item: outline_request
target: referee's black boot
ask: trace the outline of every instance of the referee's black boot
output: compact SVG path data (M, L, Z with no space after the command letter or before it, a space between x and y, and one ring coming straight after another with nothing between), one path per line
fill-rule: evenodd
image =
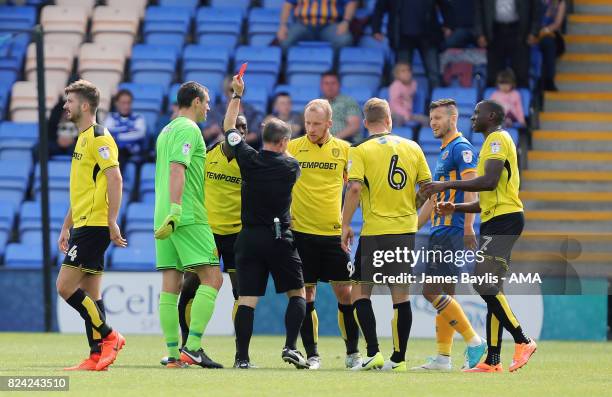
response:
M237 369L251 369L256 368L258 367L254 365L248 360L244 360L236 359L234 364L233 367Z

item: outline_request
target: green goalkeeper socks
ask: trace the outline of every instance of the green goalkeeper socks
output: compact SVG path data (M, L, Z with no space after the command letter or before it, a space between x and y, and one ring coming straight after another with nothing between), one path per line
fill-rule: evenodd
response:
M189 326L189 335L187 340L186 347L188 350L195 351L201 347L201 338L212 315L214 310L215 302L218 292L216 289L207 285L200 285L193 300L191 308L191 320Z
M159 304L159 310L160 322L168 350L168 356L177 359L179 358L179 334L178 330L179 326L178 311L177 303L178 299L178 294L175 294L161 291L160 295Z

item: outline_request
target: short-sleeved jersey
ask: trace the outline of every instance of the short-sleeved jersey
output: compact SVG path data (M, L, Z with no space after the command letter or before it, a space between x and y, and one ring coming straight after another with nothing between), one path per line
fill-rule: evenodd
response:
M348 177L349 181L362 181L361 204L364 223L361 235L378 235L412 233L417 231L418 220L416 204L416 184L426 181L431 180L431 174L422 150L415 142L388 133L372 135L364 141L350 148L349 153L349 170Z
M104 172L109 168L118 166L118 150L116 144L108 130L100 125L94 124L79 134L72 157L70 177L70 203L74 227L91 226L108 226L108 210L107 179Z
M346 5L355 0L288 0L286 1L294 6L294 15L295 19L308 26L323 26L340 21L342 18Z
M216 143L207 151L205 163L205 181L206 189L205 202L210 225L214 234L225 235L238 233L241 229L241 174L237 161L233 158L229 161L222 149L222 143Z
M449 141L442 145L441 150L436 165L433 178L434 181L449 181L462 180L464 175L469 172L476 172L478 161L478 154L470 142L458 132L455 136L451 137ZM464 228L465 213L456 212L449 216L441 216L432 211L431 220L433 231L443 227L451 227ZM446 201L454 203L464 203L464 191L451 189L437 194L436 201Z
M155 207L154 228L158 228L170 211L170 173L171 163L178 163L185 166L185 180L182 198L182 215L178 227L193 224L208 224L204 200L204 172L206 151L204 141L200 130L196 123L185 117L179 116L164 127L157 139L156 148L155 201Z
M349 143L331 136L324 144L314 144L306 136L289 141L288 150L300 163L301 175L293 188L291 212L292 220L292 229L299 232L319 235L332 236L341 234L341 216L342 194L344 182L344 174L347 168Z
M484 222L496 216L511 213L523 211L523 205L519 197L519 190L520 184L517 154L515 145L507 131L503 130L499 130L489 134L484 143L481 150L477 168L477 176L483 176L485 172L485 164L487 160L500 160L504 162L504 166L497 187L491 191L483 191L479 193L479 199L481 211L481 220Z

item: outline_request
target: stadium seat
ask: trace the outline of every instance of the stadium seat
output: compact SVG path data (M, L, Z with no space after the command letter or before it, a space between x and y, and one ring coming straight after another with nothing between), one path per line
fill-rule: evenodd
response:
M245 10L249 7L251 0L211 0L210 2L211 6L219 8L227 7L230 8L235 8Z
M125 55L129 56L136 36L138 31L140 14L137 8L127 7L99 6L95 8L92 20L91 33L95 43L109 43L115 45L123 50Z
M280 9L272 8L254 8L250 10L248 21L248 34L249 44L255 46L268 46L275 38L278 30L280 18Z
M29 33L37 18L35 7L15 7L3 5L4 6L0 6L0 32L8 32L12 33L19 32L24 32Z
M154 204L148 203L134 202L128 205L126 216L126 224L125 229L127 234L138 231L151 233L153 230Z
M12 229L15 217L15 210L14 203L4 201L0 201L0 231L8 232Z
M233 48L237 45L241 30L243 14L244 9L237 9L202 7L198 9L196 17L196 33L199 44L221 46L228 48Z
M418 142L421 147L425 153L439 153L440 149L439 149L441 144L439 139L438 139L433 136L433 130L429 127L422 127L419 132L419 137Z
M105 2L107 6L122 9L127 9L131 13L135 13L141 20L144 16L146 7L150 0L132 0L128 1L122 0L106 0Z
M165 89L168 88L174 77L178 55L176 48L172 46L153 45L145 44L134 45L131 59L130 74L131 79L133 83L158 84L162 85Z
M275 95L281 92L286 92L291 96L292 102L292 111L302 112L306 104L310 101L314 99L319 98L320 95L319 86L306 86L284 85L277 85L274 92Z
M139 193L142 194L149 192L154 192L155 188L155 163L146 163L141 166L140 172L140 184Z
M45 76L46 80L52 82L53 85L62 87L66 85L69 76L72 71L74 56L74 50L68 47L65 43L55 42L45 42L44 49L44 58ZM26 79L33 82L37 82L37 66L36 45L32 42L28 47L25 69Z
M7 247L5 253L5 259L4 261L6 268L33 269L41 269L43 265L43 250L41 245L30 244L10 243ZM51 258L54 262L55 257Z
M410 127L394 127L392 131L392 133L401 137L412 140L414 139L414 132L412 128Z
M82 78L92 82L100 88L101 86L108 87L113 87L109 90L107 89L108 94L112 95L113 91L122 79L123 75L125 60L125 56L123 51L110 43L85 43L80 47L79 58L78 71Z
M373 97L373 91L368 87L352 86L350 87L341 87L341 94L352 97L359 105L361 109L367 100Z
M384 57L384 53L382 49L373 48L345 47L340 52L339 65L339 70L342 86L366 86L375 91L379 88L381 78L385 62Z
M183 52L183 81L197 81L216 93L222 92L223 81L227 73L230 59L230 52L228 48L221 47L198 45L188 45Z
M35 145L38 140L39 133L38 128L38 123L19 123L6 121L0 124L0 152L9 149L30 149Z
M55 4L61 6L68 6L72 7L76 6L84 8L87 13L87 17L89 18L92 16L94 8L98 0L55 0Z
M190 27L191 18L194 10L187 7L152 6L147 8L145 16L143 31L145 43L156 45L169 45L174 47L178 52L182 49L185 39Z
M155 251L149 247L135 248L137 247L129 247L123 248L113 248L111 256L111 269L117 271L151 271L155 270L156 257L155 256Z
M471 121L469 117L460 115L457 122L457 127L458 131L462 133L465 138L469 139L471 135Z
M12 92L12 96L10 106L10 111L11 119L16 122L38 122L38 90L35 82L25 81L18 81L13 85ZM47 117L59 98L59 92L58 87L54 86L47 82L45 89Z
M19 226L18 230L20 235L27 231L40 231L42 228L42 220L41 203L36 201L26 201L21 204ZM60 231L69 207L68 201L61 203L53 203L49 205L49 213L50 227L52 231Z
M30 41L29 34L21 33L17 34L11 33L0 33L0 76L2 77L1 81L3 86L9 86L17 80L18 75L21 71L27 47ZM5 102L2 107L6 106Z
M256 83L252 85L254 85L253 89L245 90L243 100L246 103L254 107L258 111L264 114L267 114L268 102L269 98L267 89L259 89Z
M42 8L41 16L41 23L45 32L45 42L62 44L75 55L79 46L84 40L86 32L89 13L91 9L87 9L85 6L69 5L57 5L55 6L49 5Z
M38 229L39 230L30 230L23 232L20 236L20 243L32 246L38 246L42 248L43 241L42 230ZM61 224L59 224L60 229L50 231L50 248L53 255L57 255L58 251L57 241L58 241L61 229ZM1 238L1 231L0 236Z
M440 153L425 153L426 157L426 161L432 174L432 176L435 171L437 162L439 154ZM438 147L437 152L439 152L439 148Z
M156 84L122 83L119 87L122 89L128 89L133 94L134 98L132 106L134 112L141 113L145 118L147 126L147 131L151 134L161 111L164 98L164 91L166 87Z
M237 50L235 56L235 69L238 70L242 63L248 62L248 71L245 75L245 85L252 87L265 87L267 92L271 92L277 81L281 63L281 49L278 47L266 47L240 46Z
M432 93L432 101L433 101L445 98L452 98L456 101L459 114L471 115L477 102L477 90L474 88L448 87L446 88L435 88Z
M137 231L135 232L131 232L127 237L128 242L131 247L140 248L149 248L154 246L155 244L154 234L150 232Z
M165 7L179 7L186 8L192 11L195 11L195 9L198 5L201 2L198 0L159 0L159 5Z
M289 49L287 57L287 69L286 73L289 84L296 85L319 85L321 74L331 69L333 65L333 51L331 47L318 48L309 46L294 46Z

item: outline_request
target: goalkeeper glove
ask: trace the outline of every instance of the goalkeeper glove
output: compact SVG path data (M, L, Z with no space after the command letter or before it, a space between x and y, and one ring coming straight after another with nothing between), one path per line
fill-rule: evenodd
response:
M170 208L170 214L166 217L161 225L155 232L155 238L160 240L167 239L175 231L179 224L182 212L182 208L181 205L175 203L171 203Z

